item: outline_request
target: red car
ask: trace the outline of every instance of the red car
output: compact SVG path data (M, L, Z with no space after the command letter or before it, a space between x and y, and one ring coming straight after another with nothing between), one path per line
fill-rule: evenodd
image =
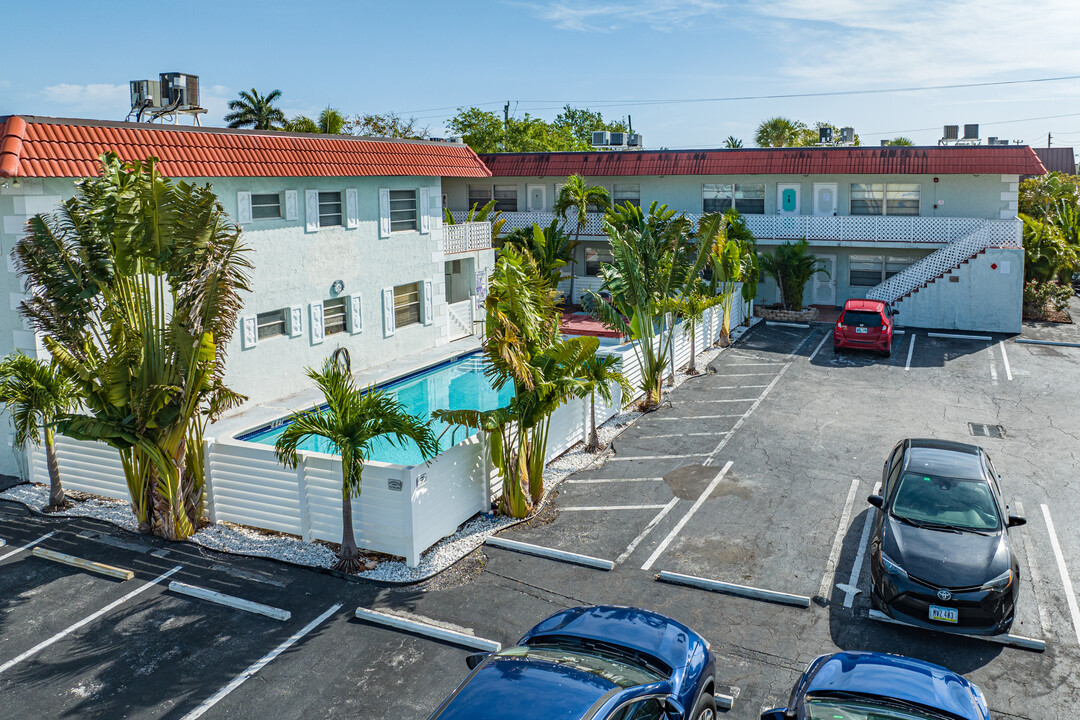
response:
M893 336L893 317L899 313L882 301L862 299L851 299L846 302L842 313L834 328L834 351L846 349L867 349L876 350L885 357L890 356Z

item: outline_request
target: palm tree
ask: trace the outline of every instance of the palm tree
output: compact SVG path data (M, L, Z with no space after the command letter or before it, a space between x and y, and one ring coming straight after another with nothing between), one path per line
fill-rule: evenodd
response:
M601 356L594 354L583 363L575 392L578 397L589 397L591 425L585 451L594 453L602 449L598 437L595 401L598 394L605 403L612 403L614 395L613 391L614 387L620 388L623 401L630 399L633 391L627 379L620 369L620 361L617 357L608 355Z
M49 504L45 509L60 510L65 502L65 496L61 483L54 441L55 425L60 416L72 410L77 403L76 388L70 377L54 362L35 360L21 353L13 353L0 361L0 402L4 403L11 415L15 433L15 444L22 451L28 442L40 443L39 427L44 430L44 441L50 484Z
M286 132L320 134L319 125L309 117L302 115L298 115L293 118L284 122L281 129Z
M535 260L540 276L546 278L551 289L557 291L559 282L565 278L561 271L572 259L578 243L563 232L556 219L549 226L542 228L535 222L531 228L522 228L511 231L502 241L502 247L513 246L528 254Z
M501 217L502 213L494 209L496 204L496 200L491 200L482 207L478 207L480 203L474 203L473 207L469 210L463 222L467 223L474 222L490 222L492 239L493 241L498 239L506 222L506 218ZM444 207L444 223L450 225L457 224L450 209Z
M348 573L355 573L364 567L353 535L352 498L360 496L362 489L362 473L373 440L384 436L393 444L402 445L410 441L418 446L425 459L432 457L437 451L437 441L427 421L408 413L394 395L372 388L366 392L359 387L344 366L331 358L326 360L320 371L309 367L305 372L323 394L326 402L325 408L294 413L288 420L288 424L275 443L276 457L287 467L295 468L299 462L300 445L309 437L316 436L329 440L341 456L343 536L335 569Z
M755 143L760 147L788 147L798 145L806 127L802 122L791 120L784 117L778 116L764 120L758 127L755 134Z
M715 306L723 304L726 296L710 291L708 284L703 281L699 281L696 287L685 295L680 302L675 303L671 306L676 315L682 319L684 324L683 332L690 337L690 358L686 370L686 374L691 375L699 374L696 365L696 328L703 319L705 311ZM713 264L717 264L714 257Z
M240 91L239 99L228 101L228 108L231 112L224 117L230 128L241 128L249 126L258 130L269 130L285 124L286 120L284 113L272 104L281 97L281 90L275 89L264 96L259 94L253 87L250 91Z
M724 148L729 149L737 149L743 147L743 142L742 140L731 135L729 135L724 141Z
M903 136L899 136L886 142L886 146L901 147L914 146L914 142L908 138Z
M318 131L323 134L332 134L334 135L343 134L346 123L346 119L340 111L327 105L327 107L321 111L318 120Z
M561 218L565 220L568 212L572 212L575 216L577 223L574 239L575 246L579 243L581 232L587 221L587 213L590 207L602 211L611 206L611 197L605 188L587 185L583 177L575 174L569 177L560 189L552 210ZM576 270L576 251L571 262L571 266L569 302L573 304Z
M776 279L780 289L781 303L784 309L797 311L802 310L802 300L805 286L815 274L822 273L829 275L822 261L811 254L807 240L804 238L795 243L784 242L773 252L760 253L759 260L761 269Z
M139 530L177 541L193 535L203 507L203 436L207 424L245 399L225 386L225 350L237 326L250 268L239 227L231 223L211 188L162 178L155 160L123 164L114 153L102 155L99 175L79 181L76 196L63 202L56 214L34 216L12 254L28 295L19 310L43 336L43 343L57 364L72 378L84 407L59 419L57 431L77 439L105 442L119 451Z

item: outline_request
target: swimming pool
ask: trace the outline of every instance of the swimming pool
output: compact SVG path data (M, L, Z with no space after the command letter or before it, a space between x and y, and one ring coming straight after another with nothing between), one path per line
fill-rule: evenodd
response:
M484 372L486 361L480 353L473 353L405 377L379 387L397 397L408 412L429 419L434 409L470 409L491 410L506 405L513 396L513 388L508 383L499 393L494 390ZM414 442L408 441L404 447L395 446L382 437L372 442L368 460L409 466L419 464L425 461ZM273 446L288 424L283 418L268 425L241 435L236 439ZM336 448L326 439L309 436L301 445L302 450L336 454ZM447 431L440 441L440 451L450 448L453 431ZM456 433L456 442L475 434L474 430L459 427ZM445 422L432 421L432 429L437 438L448 426Z

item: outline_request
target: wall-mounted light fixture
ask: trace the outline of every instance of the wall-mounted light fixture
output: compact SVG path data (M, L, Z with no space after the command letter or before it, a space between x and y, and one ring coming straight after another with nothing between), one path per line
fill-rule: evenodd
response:
M331 292L335 295L339 294L343 291L344 287L344 282L339 279L333 282L331 286Z

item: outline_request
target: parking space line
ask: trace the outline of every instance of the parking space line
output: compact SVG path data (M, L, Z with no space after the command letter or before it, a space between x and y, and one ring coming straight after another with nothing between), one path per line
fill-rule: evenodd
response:
M54 535L56 531L50 531L37 539L20 547L10 551L0 557L0 563L8 558L32 547Z
M912 332L905 366L904 370L910 370L911 363L916 336L915 332Z
M809 355L808 361L812 361L824 345L829 336L827 332L823 337L821 341L810 356Z
M992 385L998 385L998 379L994 355L992 346L988 346L986 350L989 365L989 369L992 383Z
M694 420L709 419L742 418L742 414L720 414L716 415L695 415L691 418L681 417L664 416L653 418L651 420L660 421L674 421L685 422Z
M599 484L629 482L648 482L663 481L663 477L643 477L641 478L597 478L575 479L570 479L565 482L568 484Z
M485 544L503 549L584 566L608 571L613 569L615 565L612 561L585 555L513 540L496 536L490 536L485 539Z
M1010 364L1005 347L1004 340L998 342L1000 348L1007 379L1011 381L1013 377Z
M830 591L835 581L835 574L845 532L849 523L854 500L860 483L859 478L853 478L832 546L820 587L819 596L827 598L831 595Z
M767 384L763 384L761 385L749 385L727 386L719 386L707 389L708 391L723 390L746 389L761 389L767 387Z
M853 604L854 598L858 591L858 584L860 579L862 567L869 536L875 515L875 511L872 507L867 513L860 539L856 556L852 570L849 577L848 588L844 590L845 594L845 598L843 604L844 608L851 608Z
M584 506L562 507L558 508L562 511L603 511L651 509L659 509L665 507L665 505L657 504L642 504L640 505L625 505L603 506Z
M760 362L736 362L726 363L725 366L759 366L778 365L782 364L782 361L764 361Z
M636 548L651 532L656 526L670 511L678 502L679 498L674 496L646 526L643 530L627 547L622 554L619 555L615 561L616 564L620 564L626 560L633 552Z
M160 583L182 569L181 565L177 565L156 578L130 592L102 608L19 655L0 666L0 674L1 674L79 629L101 617L122 604Z
M1033 593L1042 631L1044 637L1049 637L1051 626L1044 604L1039 600L1039 588L1042 584L1040 572L1037 561L1030 549L1031 545L1028 538L1028 524L1020 527L1021 543L1024 549L1033 588ZM1025 516L1023 504L1017 501L1016 510L1021 516Z
M689 510L657 547L652 554L641 568L643 570L649 570L672 541L703 504L708 497L724 477L734 462L729 460L702 493Z
M291 636L262 658L254 663L216 693L187 714L183 716L182 720L194 720L202 716L210 709L243 683L301 639L341 608L343 604L339 603L332 606L299 631Z
M1080 643L1080 610L1060 545L1054 527L1050 512L1046 504L1042 504L1041 508L1051 541L1051 545L1064 587L1072 622L1078 643Z
M770 376L774 373L714 373L717 375L724 378L735 377L751 377ZM779 365L782 363L773 363Z
M709 453L682 453L684 454L662 455L638 456L612 456L608 461L633 461L656 460L677 459L693 457L705 457Z
M176 581L172 581L169 585L169 590L176 593L212 602L245 611L266 616L279 621L288 621L291 617L291 612L270 606L196 586Z
M679 433L643 436L637 439L642 440L663 439L667 439L685 437L716 437L728 434L727 432L697 432L695 433Z

